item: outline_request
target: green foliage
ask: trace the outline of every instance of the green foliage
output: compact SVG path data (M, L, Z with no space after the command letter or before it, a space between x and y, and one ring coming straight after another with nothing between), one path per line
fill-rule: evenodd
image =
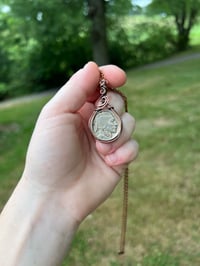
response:
M136 57L136 65L140 65L146 63L152 62L166 57L173 53L175 51L174 42L174 36L173 32L169 26L165 25L160 25L157 23L153 22L149 23L141 23L135 30L133 34L139 38L139 36L142 40L138 43L135 45ZM142 35L143 38L141 38Z
M126 16L126 15L131 13L133 5L131 0L125 0L127 1L121 0L108 0L110 1L105 1L106 5L106 14L108 18L114 20L116 23L120 18L122 16Z
M83 0L69 0L56 2L52 0L47 2L42 0L33 1L29 0L25 2L22 0L4 0L4 4L10 6L11 10L5 14L7 25L6 31L10 33L8 33L10 41L7 50L8 57L12 64L7 71L9 74L9 82L10 94L14 95L52 88L61 86L67 80L71 74L82 66L88 61L92 59L92 52L89 33L89 23L86 16L87 10L86 2ZM106 7L109 23L116 25L119 15L127 14L129 8L131 8L131 1L126 1L125 6L123 1L108 1ZM3 35L2 31L0 34Z
M2 8L3 4L0 5L0 61L1 65L0 70L0 100L5 98L38 91L60 87L68 79L71 74L82 66L88 61L92 59L92 50L89 32L89 22L87 18L87 6L85 0L69 0L59 1L29 0L24 2L23 0L4 0L3 3L9 7L5 13ZM138 15L132 15L132 1L114 0L106 1L106 15L108 28L107 32L109 42L108 45L111 62L120 66L126 69L161 59L173 53L177 43L174 27L163 18L150 18L146 16L140 23L137 23Z
M8 97L8 89L6 84L4 83L0 83L0 101L3 100Z
M185 14L187 17L190 13L191 9L195 8L193 9L199 10L200 6L200 1L198 0L182 0L176 1L170 0L166 1L160 0L153 0L151 4L148 7L148 11L150 11L155 14L156 13L164 13L168 15L172 15L176 14L181 13L184 8L185 12Z
M175 52L175 41L174 30L169 20L162 20L157 17L151 18L144 17L138 16L128 17L124 24L125 24L124 29L118 29L118 31L115 30L114 33L110 34L111 38L110 47L110 53L112 62L124 68L130 68L134 66L137 66L152 62L167 57Z
M6 15L4 13L0 13L0 52L0 82L7 82L9 77L8 73L9 73L11 63L10 61L8 52L7 47L9 45L8 36L9 34L7 29L7 25L8 23ZM3 90L2 88L2 84L1 86L1 90Z
M172 15L174 17L174 21L177 29L177 39L176 43L177 49L178 51L182 51L187 49L189 45L189 38L190 32L192 28L197 21L198 16L200 12L200 0L184 0L176 1L170 0L166 1L158 0L153 0L151 4L149 5L148 10L151 13L156 13L168 15Z
M4 1L11 6L11 11L6 15L10 21L13 16L15 20L20 23L10 26L11 35L14 31L18 33L17 38L17 45L12 44L9 53L13 63L10 72L10 85L13 95L23 93L27 93L31 91L35 91L57 87L63 84L72 72L85 63L90 55L89 43L87 35L87 29L83 23L84 17L82 10L83 1L64 1L57 3L54 1L29 1L25 2L20 0L13 1ZM20 79L16 78L20 76Z

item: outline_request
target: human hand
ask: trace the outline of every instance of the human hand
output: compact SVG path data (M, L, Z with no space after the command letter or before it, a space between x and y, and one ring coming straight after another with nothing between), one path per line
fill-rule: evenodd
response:
M91 212L109 196L119 181L126 165L132 161L137 156L138 146L136 142L131 139L135 124L134 120L131 115L123 111L123 101L121 97L114 93L110 93L110 103L121 116L123 127L122 133L119 139L112 143L107 144L98 142L92 137L88 127L88 120L94 109L94 103L97 99L99 95L97 91L100 75L98 66L94 63L90 62L82 69L75 73L72 77L44 107L39 117L28 149L26 163L23 178L39 191L46 193L50 193L52 198L55 197L60 201L66 212L72 216L76 221L80 222ZM126 77L124 72L116 66L108 65L100 68L111 87L117 87L121 86L125 83Z

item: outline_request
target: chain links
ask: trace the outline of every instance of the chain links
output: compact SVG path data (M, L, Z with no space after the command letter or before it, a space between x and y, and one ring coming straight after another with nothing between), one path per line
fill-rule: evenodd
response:
M123 255L125 252L126 233L127 229L127 225L128 209L128 186L129 176L129 172L128 165L125 170L124 174L123 183L124 181L123 188L123 196L122 211L121 230L120 241L119 245L119 249L118 253L119 255ZM100 89L100 94L103 95L104 95L104 87L105 89L105 94L107 91L107 86L108 82L105 78L103 73L100 70L100 79L99 83ZM115 88L110 88L108 89L120 95L122 98L124 102L125 108L125 112L128 112L128 105L127 98L122 92Z

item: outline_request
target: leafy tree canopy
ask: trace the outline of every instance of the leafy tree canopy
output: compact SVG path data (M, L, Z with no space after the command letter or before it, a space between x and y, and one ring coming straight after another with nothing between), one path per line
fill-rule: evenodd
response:
M181 0L177 1L171 0L153 0L151 4L149 5L148 10L149 12L153 13L171 15L175 18L174 19L176 26L178 34L177 45L177 49L180 50L184 50L188 47L189 43L189 37L190 31L193 26L195 23L200 12L200 0Z
M70 75L88 61L92 59L92 47L90 35L90 28L92 21L88 19L90 10L89 9L88 0L26 0L1 0L0 11L0 60L1 64L0 73L0 98L26 93L52 88L56 88L63 84ZM131 22L134 22L133 9L131 0L97 0L103 3L106 20L105 27L107 31L109 55L112 63L116 64L124 68L128 68L163 58L174 51L174 46L171 40L174 40L172 31L169 25L164 26L153 20L150 24L147 20L145 24L132 26ZM96 0L90 0L93 4ZM99 28L103 30L104 26Z

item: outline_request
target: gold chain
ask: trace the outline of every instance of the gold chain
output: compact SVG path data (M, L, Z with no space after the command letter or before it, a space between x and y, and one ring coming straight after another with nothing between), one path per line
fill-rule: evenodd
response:
M127 166L124 173L124 177L123 182L124 182L123 187L123 196L122 213L121 228L121 232L119 248L118 254L121 255L125 253L125 245L126 237L127 225L128 207L128 187L129 175L129 171L128 166ZM127 98L122 92L115 88L108 88L121 96L124 102L125 108L125 112L128 112L128 105ZM107 82L104 77L104 75L100 70L100 83L103 79L104 80Z
M121 234L120 241L119 250L118 254L121 255L125 253L125 244L126 236L127 224L128 206L128 184L129 178L128 180L129 172L128 165L125 170L124 178L123 183L124 181L123 194L123 200L122 215L121 230Z

